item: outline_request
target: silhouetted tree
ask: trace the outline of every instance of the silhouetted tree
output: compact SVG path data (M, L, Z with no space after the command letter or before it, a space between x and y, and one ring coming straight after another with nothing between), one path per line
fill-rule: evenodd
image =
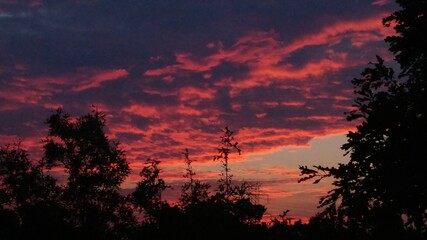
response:
M45 201L54 198L58 190L55 185L56 180L47 175L44 175L40 166L32 164L28 157L27 152L20 147L20 144L13 144L0 148L0 204L5 207L15 209L19 209L26 205L41 201Z
M124 152L117 143L111 142L104 133L105 115L95 110L88 114L77 118L72 118L59 108L46 120L49 127L48 135L44 142L44 157L38 162L30 161L26 152L19 144L7 145L0 149L0 239L185 239L280 239L282 235L290 239L299 239L301 224L294 229L288 224L286 234L269 234L270 230L266 224L260 223L266 208L256 202L258 183L244 182L232 185L229 164L229 154L235 149L240 155L240 150L234 140L232 131L226 127L223 131L219 153L214 160L220 160L223 167L219 188L213 194L209 192L210 185L196 180L188 149L183 152L187 166L185 176L188 180L181 188L180 205L170 205L167 201L162 199L162 192L169 187L160 176L159 160L148 159L140 174L142 180L138 182L135 191L128 195L119 194L120 185L125 179L130 171ZM139 222L136 219L136 210L144 213L143 220ZM52 168L64 169L66 175L58 175ZM282 228L271 228L271 233Z
M383 20L386 26L393 26L398 35L385 38L400 67L400 74L396 77L392 68L386 66L383 59L378 56L376 62L362 72L361 77L353 80L356 97L354 105L356 109L347 113L348 121L359 120L357 131L347 133L348 142L341 147L350 157L350 161L337 167L316 166L312 169L302 166L301 171L304 176L302 180L317 178L316 183L322 178L331 176L336 179L333 184L336 188L329 192L320 202L320 206L326 207L326 211L335 212L336 216L341 217L349 228L358 229L376 238L407 239L409 235L403 235L403 228L415 230L425 236L427 224L427 176L425 172L425 164L422 159L424 143L427 136L426 104L427 100L426 86L427 58L426 36L427 26L427 1L397 0L402 8Z
M221 143L217 149L219 154L213 160L220 160L222 165L222 171L218 189L212 193L209 192L210 185L202 182L194 178L196 174L192 167L193 160L189 156L189 152L187 148L183 153L187 167L184 176L188 181L182 185L180 202L181 212L181 217L169 211L169 219L174 219L180 221L174 225L180 226L180 229L175 229L175 237L180 236L184 239L258 239L266 232L266 227L258 224L265 211L265 207L252 201L254 195L251 191L258 185L247 182L237 185L232 184L229 163L229 155L234 149L240 154L240 150L234 140L233 133L227 126L222 132Z
M148 221L152 222L156 221L157 213L167 204L162 199L162 192L169 187L165 182L160 176L160 169L158 166L160 163L160 161L148 158L150 159L147 159L144 167L140 173L142 180L138 182L135 190L132 194L132 197L134 205L139 211L143 211L146 215Z
M48 135L44 142L45 153L43 160L44 165L48 167L63 167L67 175L67 181L64 187L62 198L71 214L70 220L80 233L80 237L108 238L117 234L116 230L133 223L134 219L126 203L126 198L118 192L120 185L130 173L130 169L126 160L124 151L120 149L119 144L110 141L104 132L105 122L105 115L97 110L73 120L64 110L59 109L49 117L46 122L49 128Z
M55 185L55 179L48 175L45 175L40 164L34 164L29 160L27 152L20 147L20 144L13 144L0 148L0 228L2 228L1 239L22 239L30 237L35 238L43 236L44 239L57 239L67 232L68 226L65 220L67 213L65 209L58 203L58 199L60 192L60 188Z
M214 160L220 160L223 168L219 182L218 192L210 198L212 202L220 206L229 214L231 218L240 223L244 223L251 224L259 222L266 210L265 206L255 203L254 200L258 197L255 191L260 188L258 184L244 181L239 185L232 184L232 178L233 176L230 172L229 164L230 154L234 150L240 155L242 150L238 147L238 143L234 138L234 132L230 130L230 128L226 126L222 131L221 142L217 149L218 153L214 158Z
M229 197L233 195L232 178L232 174L230 174L229 161L229 156L232 151L236 150L240 156L241 152L238 146L238 142L234 140L234 132L230 130L228 126L227 126L222 130L223 134L221 137L221 143L217 149L219 153L212 158L215 162L217 160L221 162L223 170L221 174L222 178L219 181L220 185L219 186L219 193L223 194L225 197Z
M188 182L184 183L181 188L181 193L180 202L181 206L185 208L185 207L189 205L193 205L198 203L207 201L209 197L209 192L210 184L206 183L203 183L199 180L193 178L196 174L191 165L194 160L190 160L188 148L183 153L185 160L186 166L187 164L186 172L183 177L188 179Z

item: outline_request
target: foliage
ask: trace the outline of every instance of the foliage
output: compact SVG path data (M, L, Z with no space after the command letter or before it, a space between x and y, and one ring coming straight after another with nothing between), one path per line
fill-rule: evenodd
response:
M386 37L386 41L390 43L390 51L395 55L395 59L400 66L400 74L396 77L392 68L386 66L383 59L377 56L377 61L373 63L361 73L361 77L353 80L355 99L354 110L346 113L348 121L358 120L357 131L347 133L348 142L341 147L350 157L350 161L337 167L316 166L312 169L305 166L300 167L304 180L316 178L315 183L325 177L334 176L334 189L320 201L320 207L326 207L325 211L340 218L349 229L359 230L373 237L384 238L391 234L395 240L401 238L405 229L426 235L427 225L427 177L422 159L424 141L427 136L425 103L427 99L425 78L427 69L425 37L427 22L427 1L402 1L398 1L402 8L382 21L387 27L393 25L398 35Z
M19 209L30 203L45 201L55 198L58 189L55 186L55 180L51 177L43 174L42 169L40 165L33 165L29 159L26 151L21 148L19 143L12 145L7 145L0 149L0 204L9 208L15 209Z
M135 190L132 194L132 199L135 207L140 210L144 210L147 215L148 215L149 221L156 221L156 213L166 204L162 200L162 192L169 187L165 182L160 176L160 169L158 166L160 163L160 161L152 159L147 159L144 167L140 173L142 180L138 182Z
M137 239L141 238L156 239L187 238L195 234L195 239L210 239L243 237L247 239L257 239L266 228L258 223L266 210L262 205L254 203L253 198L256 194L252 192L256 184L245 182L239 185L232 185L230 170L228 166L229 154L232 148L237 149L237 142L233 142L232 133L229 129L225 128L219 155L217 159L221 160L224 167L222 186L213 193L209 193L210 185L194 178L196 174L192 167L192 163L187 148L184 153L187 168L184 177L189 180L182 185L180 205L172 205L162 199L162 193L169 187L161 177L160 161L148 158L140 173L141 178L133 192L127 195L120 193L120 185L131 172L124 153L117 143L110 141L104 132L105 124L105 115L95 110L90 113L77 118L72 118L60 108L47 119L48 135L43 141L44 154L41 160L36 162L30 160L26 151L21 148L19 144L6 145L0 149L0 238L5 239L22 239L33 238L54 239ZM137 217L141 216L144 221L137 221ZM57 174L60 168L65 174Z
M119 144L110 141L104 132L105 122L105 115L95 110L76 119L72 119L64 110L59 109L47 119L46 123L49 127L48 136L44 141L44 148L45 152L43 162L47 168L60 167L64 169L67 174L67 182L62 193L62 200L71 214L69 221L75 225L84 235L104 236L116 233L116 228L120 228L124 225L130 224L133 220L131 215L125 213L129 211L124 198L118 191L120 185L130 173L130 169L126 160L124 151L120 149ZM122 219L125 215L129 219Z
M221 186L210 193L210 185L195 179L196 173L192 167L193 162L187 149L183 152L187 167L184 176L188 181L182 185L180 205L172 205L162 198L162 193L169 187L161 176L160 161L148 158L140 173L141 178L133 192L128 195L119 194L120 185L130 171L123 152L117 143L110 142L104 133L105 121L103 114L95 111L74 120L61 110L57 110L47 121L49 128L48 136L44 141L45 155L39 162L29 160L27 153L17 144L7 145L0 149L0 239L24 239L33 238L54 239L204 239L290 239L301 240L318 238L339 239L369 239L370 235L360 233L344 227L343 219L338 216L344 210L330 207L331 211L314 217L306 224L288 217L288 211L284 211L279 219L273 219L270 224L260 222L266 210L265 206L257 203L259 184L250 182L232 183L229 165L231 150L238 145L231 136L232 131L226 127L223 131L222 142L218 149L222 154L221 163L223 167ZM64 169L66 180L57 181L59 175L48 172L53 168ZM385 216L390 219L395 219L383 208L378 208L376 213L369 216ZM417 233L401 233L392 231L393 237L418 237ZM371 230L382 232L391 225L386 223ZM305 168L309 178L317 177L318 172ZM334 170L325 168L325 175L334 174ZM144 221L137 221L136 216L141 214Z
M19 143L18 144L6 145L0 149L0 239L17 238L28 238L34 235L39 235L44 234L46 239L55 239L65 233L68 227L64 218L67 216L67 212L58 201L60 190L55 184L55 179L48 175L44 174L43 169L40 164L33 164L28 158L26 151L22 149Z

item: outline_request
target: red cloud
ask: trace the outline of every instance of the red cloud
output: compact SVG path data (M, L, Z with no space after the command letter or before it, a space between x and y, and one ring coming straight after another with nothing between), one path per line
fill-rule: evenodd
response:
M283 65L279 64L284 58L299 49L309 46L324 45L331 46L339 43L344 38L350 39L354 45L359 47L368 42L382 40L386 35L390 34L392 30L383 27L381 22L377 16L359 21L349 21L337 22L324 28L318 32L305 35L290 43L284 43L277 40L278 36L274 31L264 32L251 32L247 35L242 37L229 49L224 49L220 47L217 53L202 58L198 58L189 53L178 53L175 55L177 64L166 66L162 68L147 70L145 76L157 76L167 74L173 74L181 71L202 72L206 72L211 70L224 62L230 62L246 64L251 67L252 73L256 76L269 76L281 78L291 78L302 77L321 74L331 69L340 68L344 66L343 61L346 57L345 52L333 59L324 59L317 62L311 62L302 68L296 68L291 65Z
M128 71L121 69L102 70L100 69L80 69L75 72L57 76L45 75L47 76L28 77L27 74L28 69L22 66L16 69L18 71L15 77L10 80L7 85L0 89L0 96L8 100L7 108L12 108L9 106L14 106L17 104L27 104L34 105L39 104L47 106L45 107L57 106L61 106L61 103L52 103L51 99L55 94L59 94L67 91L71 88L72 91L81 91L93 88L100 87L102 83L119 79L128 75ZM1 109L5 109L7 107L2 106Z
M213 89L206 89L208 88L203 89L190 86L186 86L188 87L181 87L179 91L179 95L180 101L187 102L192 102L196 101L197 102L203 100L211 100L215 98L215 90Z
M121 110L124 112L129 113L135 115L151 118L160 118L160 114L158 110L157 106L154 106L142 104L134 104Z
M205 88L190 86L179 87L173 95L180 101L175 106L143 105L134 104L122 110L127 113L155 119L162 119L162 123L152 124L145 133L146 137L169 130L168 137L155 140L177 152L185 146L195 146L206 151L207 147L190 140L192 137L181 132L190 132L195 129L184 124L199 122L205 125L218 126L224 122L224 116L231 117L233 113L227 113L210 105L207 109L203 103L211 103L217 99L218 88L229 87L230 109L237 114L241 111L253 110L253 119L265 125L256 127L239 124L238 138L242 141L246 151L250 153L264 153L286 146L294 145L298 146L307 144L309 139L327 134L346 133L350 126L341 115L332 115L328 112L322 113L315 112L318 108L313 102L330 99L329 107L333 109L348 110L349 92L329 92L328 87L341 85L337 80L324 78L325 75L347 68L367 63L353 58L350 53L334 50L334 46L342 42L344 38L349 40L354 48L360 48L371 42L382 40L390 31L382 26L379 16L355 21L344 21L332 23L316 32L307 33L291 42L282 42L279 35L273 31L264 32L254 31L240 38L231 47L226 48L220 43L209 43L206 47L217 50L212 54L202 57L189 53L175 53L176 63L159 68L147 70L144 75L153 78L158 77L176 79L185 74L202 74L202 81L213 82ZM233 99L239 97L242 90L261 86L268 87L274 84L284 90L298 91L302 96L294 97L290 96L276 101L262 101L254 98L255 102L233 101ZM295 65L287 59L298 51L310 46L318 46L323 48L324 54L306 61L299 65ZM283 127L279 128L268 125L272 121L268 110L281 109L305 109L314 113L299 115L290 115L281 119ZM247 67L247 72L242 76L235 75L218 78L213 71L223 63L241 64ZM319 123L319 128L301 129L293 126L310 125ZM209 159L202 154L198 154L198 158Z
M82 91L90 88L94 88L99 87L102 83L108 81L112 81L121 78L126 77L129 73L128 71L124 69L102 70L95 70L89 69L91 70L83 71L85 76L82 76L82 80L80 84L77 86L71 89L74 91Z
M374 0L376 1L372 2L372 5L377 6L383 6L389 4L390 4L390 0Z

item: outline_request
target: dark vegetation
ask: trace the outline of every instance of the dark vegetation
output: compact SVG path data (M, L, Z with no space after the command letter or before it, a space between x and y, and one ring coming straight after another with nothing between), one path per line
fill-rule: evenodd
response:
M0 239L427 239L427 178L423 148L427 136L426 99L427 48L425 34L427 30L427 0L398 0L401 9L383 20L385 26L394 26L397 35L385 38L401 70L396 77L393 69L387 66L381 57L362 72L361 77L353 80L355 97L354 111L346 113L347 120L358 122L356 131L347 133L348 142L341 147L351 156L349 162L335 167L313 166L301 166L302 181L313 179L315 183L326 177L334 177L333 190L320 200L321 211L306 224L299 222L292 223L286 211L268 224L260 221L266 209L254 200L256 184L248 182L235 185L229 166L230 154L240 154L240 149L229 128L224 128L214 160L220 162L222 170L218 185L215 189L208 184L198 180L192 166L193 161L188 150L183 151L186 168L185 179L178 204L171 204L162 199L162 192L170 186L161 178L160 161L149 158L140 173L140 179L134 191L128 195L120 194L120 186L129 174L130 169L124 153L119 144L110 141L104 133L105 116L96 110L75 120L59 109L47 119L48 135L43 141L44 155L38 162L32 161L18 143L6 145L0 149ZM53 169L62 169L64 180L51 173Z

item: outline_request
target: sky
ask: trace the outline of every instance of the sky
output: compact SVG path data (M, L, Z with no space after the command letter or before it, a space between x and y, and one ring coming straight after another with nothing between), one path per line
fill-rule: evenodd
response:
M318 165L333 166L348 159L340 148L346 141L346 134L355 128L356 123L346 121L344 112L351 110L354 97L351 81L378 55L391 60L384 37L393 34L393 30L384 27L380 20L397 9L393 2L385 0L262 0L161 0L0 0L0 144L22 141L21 145L36 157L41 154L41 141L48 131L44 122L56 108L61 107L72 116L81 116L95 108L106 113L108 137L112 140L119 141L133 170L123 187L131 190L139 179L138 174L147 158L160 159L163 177L175 190L179 189L185 169L183 150L188 147L198 179L213 183L219 178L221 164L212 160L220 141L221 131L226 125L235 132L235 138L242 150L242 155L231 154L230 168L235 182L252 181L260 183L259 202L267 207L267 217L275 217L288 208L291 216L305 220L316 213L318 201L331 187L331 179L317 184L299 183L298 165ZM177 193L172 191L166 195L172 202Z

